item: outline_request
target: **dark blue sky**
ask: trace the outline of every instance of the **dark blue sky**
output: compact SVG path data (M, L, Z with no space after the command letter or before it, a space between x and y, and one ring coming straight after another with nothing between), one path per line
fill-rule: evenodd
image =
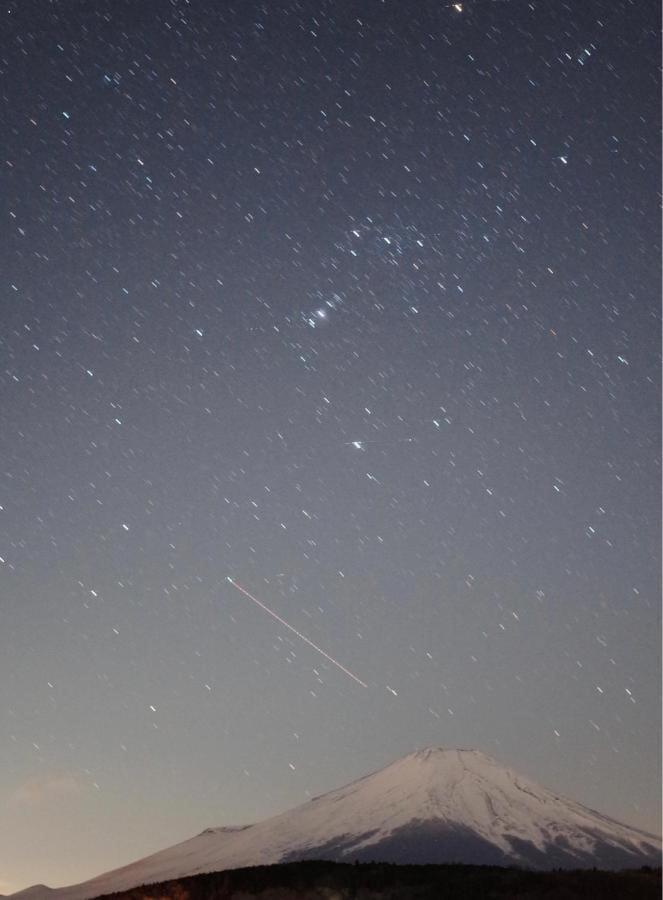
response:
M0 476L0 797L0 890L80 880L211 826L249 821L284 809L424 745L474 746L608 815L660 832L660 219L659 8L653 0L469 0L460 12L441 2L274 0L268 2L13 0L2 9L3 195ZM229 576L368 684L356 683L231 586Z

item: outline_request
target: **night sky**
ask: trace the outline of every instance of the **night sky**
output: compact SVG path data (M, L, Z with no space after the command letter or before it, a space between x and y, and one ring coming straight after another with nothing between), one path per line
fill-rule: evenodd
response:
M2 11L2 198L0 374L0 893L40 881L55 885L82 880L216 825L248 823L286 809L426 745L475 747L606 814L660 833L660 435L659 4L654 0L468 0L459 11L446 2L389 0L8 0ZM234 586L239 585L345 668L345 672Z

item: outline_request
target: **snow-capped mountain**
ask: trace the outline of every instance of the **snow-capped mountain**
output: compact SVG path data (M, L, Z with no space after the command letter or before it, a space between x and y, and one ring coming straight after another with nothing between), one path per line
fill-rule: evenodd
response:
M208 829L192 839L81 884L56 890L33 888L21 893L33 900L84 900L108 893L203 872L313 858L346 861L384 861L404 863L461 863L516 865L540 868L567 867L621 868L660 863L661 839L646 832L632 828L558 795L475 750L427 749L410 754L385 768L268 820L244 827Z

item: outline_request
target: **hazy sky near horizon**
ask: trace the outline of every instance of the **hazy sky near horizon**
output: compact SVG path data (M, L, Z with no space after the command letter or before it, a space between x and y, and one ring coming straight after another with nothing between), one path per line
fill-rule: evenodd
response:
M285 809L425 745L475 746L566 795L632 824L660 832L660 435L659 4L651 0L467 0L460 13L444 1L240 0L8 0L2 9L3 230L0 353L0 894L40 881L54 886L90 877L216 825L249 822ZM229 577L341 665L341 669L234 586Z

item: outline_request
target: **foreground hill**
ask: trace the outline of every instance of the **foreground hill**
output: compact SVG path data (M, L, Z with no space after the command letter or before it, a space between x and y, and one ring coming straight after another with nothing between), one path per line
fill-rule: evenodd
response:
M457 866L402 866L386 864L338 864L319 861L243 869L195 876L108 896L102 900L332 900L476 900L600 900L657 900L661 895L661 869L618 872L583 870L575 871L537 872L491 867Z

